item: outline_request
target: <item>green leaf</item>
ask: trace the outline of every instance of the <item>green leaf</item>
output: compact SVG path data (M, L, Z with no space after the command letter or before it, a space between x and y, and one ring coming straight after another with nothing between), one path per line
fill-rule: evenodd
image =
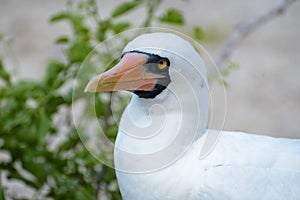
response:
M160 21L163 22L176 24L180 25L184 24L184 18L181 11L176 9L171 8L173 9L168 9L165 14L164 14L160 17L159 18Z
M116 138L118 131L118 127L115 123L114 125L110 125L108 131L107 136L112 139L115 138Z
M232 70L236 70L240 68L238 64L234 62L230 61L228 63L228 68Z
M41 142L39 143L43 144L47 134L50 130L51 125L51 121L49 117L46 113L44 109L45 108L39 108L38 116L37 120L38 126L38 134L37 132L38 142Z
M86 42L81 40L77 40L79 41L74 42L72 46L70 48L68 52L68 56L70 60L71 63L80 63L84 61L84 60L87 56L92 50L92 47Z
M139 5L140 1L133 1L129 2L126 2L119 5L114 9L111 16L113 17L117 17L129 12L130 11L135 8Z
M193 30L193 35L196 40L202 41L204 39L205 35L205 34L202 28L198 26L195 26Z
M114 33L117 34L123 31L124 31L130 27L130 23L126 22L119 22L121 23L114 24L113 29Z
M46 104L44 108L45 108L45 112L49 114L51 114L55 113L58 109L59 106L65 103L65 101L63 97L59 96L53 96Z
M5 70L2 60L0 60L0 76L9 86L11 83L11 81L10 74Z
M222 75L224 76L228 76L230 72L231 71L227 69L223 69L221 72Z
M56 14L52 16L51 16L49 21L52 23L67 19L68 18L68 14L70 14L66 12L62 12L57 14Z
M52 16L50 19L50 23L51 21L52 23L61 21L65 20L71 24L74 32L75 36L79 36L84 39L87 40L89 39L89 30L85 25L84 21L85 17L81 15L81 14L77 12L72 12L68 11L66 12L62 12Z
M46 86L50 87L51 88L56 88L58 85L55 84L58 80L59 75L66 67L63 63L55 61L53 61L49 63L47 67L47 71L46 76L44 81Z
M99 22L99 25L97 31L97 37L100 42L105 40L107 29L108 31L111 26L111 20L103 20Z
M62 36L58 38L57 38L55 42L57 44L65 44L69 42L69 38L66 36Z
M227 64L226 68L224 68L221 70L221 74L224 76L228 76L231 72L236 70L239 69L239 65L231 61L230 60Z

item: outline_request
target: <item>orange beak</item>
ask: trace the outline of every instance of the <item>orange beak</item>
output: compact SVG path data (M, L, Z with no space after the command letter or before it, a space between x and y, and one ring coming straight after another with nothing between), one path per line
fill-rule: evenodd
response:
M102 92L123 90L134 91L138 90L143 91L151 91L156 84L159 78L164 78L164 76L146 71L146 68L143 66L147 61L148 56L144 54L138 53L127 53L123 57L118 64L111 69L93 78L87 85L84 91L87 92Z

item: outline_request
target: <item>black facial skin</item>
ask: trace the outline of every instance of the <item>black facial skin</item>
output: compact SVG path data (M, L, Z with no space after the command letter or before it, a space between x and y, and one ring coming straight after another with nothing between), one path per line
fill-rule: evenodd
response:
M143 98L150 99L154 98L164 90L168 86L171 81L169 73L170 62L168 58L162 57L158 55L140 51L132 50L134 51L125 52L122 56L122 57L127 53L140 53L149 56L148 60L147 61L143 66L144 66L147 72L163 75L166 78L159 78L158 81L154 87L151 91L145 91L139 90L131 91L135 94L139 96L139 98ZM168 62L167 63L167 67L163 68L165 69L160 69L158 66L160 62L164 61Z

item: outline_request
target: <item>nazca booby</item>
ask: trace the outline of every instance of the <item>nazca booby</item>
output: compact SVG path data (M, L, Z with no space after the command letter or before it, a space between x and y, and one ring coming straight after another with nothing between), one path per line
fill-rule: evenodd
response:
M207 130L208 108L208 89L205 66L201 58L190 43L176 35L168 33L152 33L139 36L129 43L125 48L119 63L113 68L108 71L93 78L86 87L84 91L93 92L99 92L123 90L131 91L133 95L131 101L122 116L115 145L115 154L114 158L118 183L124 200L179 200L186 199L190 200L209 199L300 199L300 139L275 138L238 132ZM221 135L214 145L210 145L210 152L205 158L200 158L200 152L205 143L205 139L208 135L217 133Z

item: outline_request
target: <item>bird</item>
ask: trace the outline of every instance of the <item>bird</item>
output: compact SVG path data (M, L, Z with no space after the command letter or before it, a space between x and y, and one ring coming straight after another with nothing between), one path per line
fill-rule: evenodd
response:
M300 139L278 138L236 131L216 130L207 128L209 100L209 89L204 61L192 44L177 34L162 32L155 32L140 35L128 43L124 49L118 64L111 69L92 78L85 88L85 92L104 92L125 90L132 93L132 97L121 118L114 150L114 160L117 179L123 200L165 200L248 199L300 199ZM206 152L204 156L201 152Z

